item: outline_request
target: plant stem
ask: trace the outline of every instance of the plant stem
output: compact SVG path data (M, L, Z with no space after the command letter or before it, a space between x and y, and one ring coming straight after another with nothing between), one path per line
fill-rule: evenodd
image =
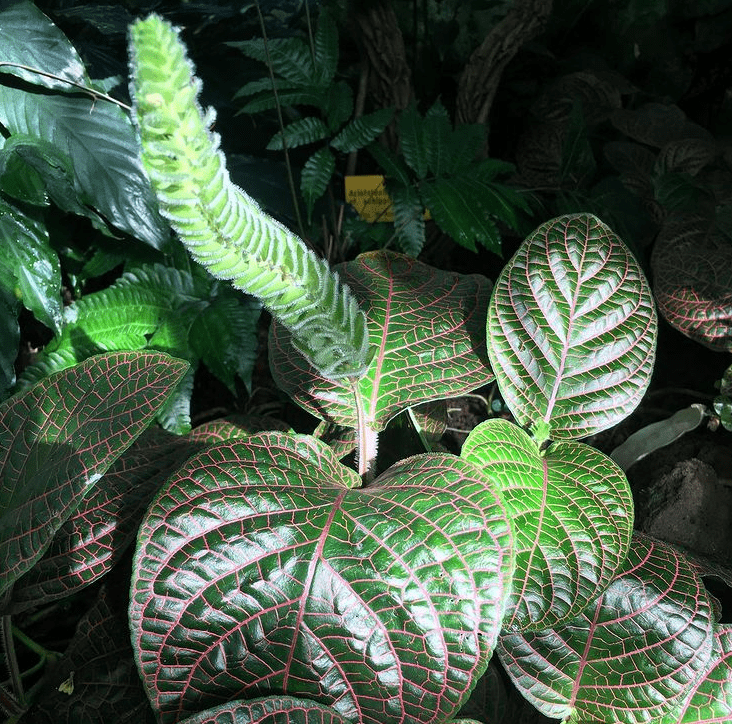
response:
M11 686L21 708L24 701L24 691L20 672L15 651L12 628L12 620L10 614L5 614L0 619L0 634L2 637L2 648L10 677Z
M89 87L83 84L64 78L52 73L33 67L9 61L2 61L0 64L0 69L4 67L11 67L20 69L67 84L80 90L92 96L112 103L118 106L127 112L131 112L131 107L107 94Z
M356 458L359 474L364 485L373 480L378 444L378 433L367 423L362 397L358 388L358 379L351 382L357 413L356 444Z

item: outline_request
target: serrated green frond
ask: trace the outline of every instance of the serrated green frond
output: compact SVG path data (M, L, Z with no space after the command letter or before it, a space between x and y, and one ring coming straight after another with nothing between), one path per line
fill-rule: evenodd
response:
M389 107L367 114L356 119L343 128L340 132L331 142L331 146L344 153L349 153L363 148L376 139L383 131L392 119L394 112L393 108Z
M363 374L368 362L368 337L366 320L350 291L330 269L325 261L314 255L297 236L263 212L254 200L231 183L223 155L218 149L218 136L209 130L213 112L204 114L198 102L200 86L177 31L160 17L153 15L131 27L131 90L142 149L142 160L156 191L160 207L195 259L217 277L230 280L237 287L259 298L267 309L292 332L294 345L325 377L336 378Z
M308 223L312 222L312 213L315 203L324 193L335 169L335 158L327 148L322 148L317 151L305 162L301 175L301 191L307 207Z
M231 42L227 44L240 50L249 57L267 64L271 67L274 74L294 83L301 84L318 84L318 77L314 67L312 55L306 43L298 37L268 39L266 46L263 38L256 38L244 41Z
M428 171L428 154L424 138L424 120L420 115L413 101L409 107L402 111L399 120L399 129L401 149L406 162L413 170L419 179L424 179Z
M237 91L235 93L233 97L234 100L245 97L252 96L262 93L272 96L272 80L268 75L255 81L248 82ZM275 79L275 86L278 92L282 92L288 90L298 87L298 85L281 79Z
M314 59L315 69L322 84L327 85L331 83L336 73L339 55L338 36L338 31L335 23L329 12L323 8L320 13L314 40Z
M400 185L395 188L389 190L393 202L394 224L401 249L407 255L416 258L423 248L426 239L425 230L424 207L418 192L413 186L404 186Z
M316 142L325 138L329 135L329 130L326 124L319 118L313 116L310 116L296 120L284 127L283 131L278 131L272 138L267 147L268 150L282 150L284 146L283 141L283 136L288 148L292 148Z

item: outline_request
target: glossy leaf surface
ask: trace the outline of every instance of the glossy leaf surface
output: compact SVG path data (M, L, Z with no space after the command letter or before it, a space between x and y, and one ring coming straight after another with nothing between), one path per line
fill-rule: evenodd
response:
M495 419L480 423L464 442L461 456L477 465L498 487L515 528L517 564L509 610L503 624L505 629L534 630L554 627L560 622L576 616L597 596L598 588L608 584L624 560L630 544L633 525L633 499L625 476L615 463L597 450L578 442L555 442L542 456L535 442L524 430L505 420Z
M311 701L294 697L279 696L247 700L236 700L210 709L185 719L179 724L346 724L347 720L330 707Z
M147 426L187 369L187 364L163 354L126 352L100 356L46 378L28 390L11 397L0 406L0 592L4 592L21 575L31 568L49 546L54 535L110 466Z
M10 73L28 82L50 88L68 91L73 90L67 81L84 84L89 81L81 58L60 30L31 2L25 1L11 4L0 13L0 73ZM48 75L33 72L32 68L40 69Z
M362 254L356 260L337 266L340 277L350 288L368 320L370 346L376 350L366 374L355 383L355 391L345 383L327 381L294 352L282 327L273 324L270 335L270 362L277 384L307 410L321 419L348 427L356 427L359 419L374 430L382 430L390 419L405 409L427 401L463 394L493 380L485 349L485 316L491 282L478 275L462 275L438 270L402 255L382 251Z
M662 720L662 724L714 724L732 720L732 630L729 625L719 627L715 634L714 652L708 671L694 686L691 694L680 709Z
M654 274L654 291L661 314L671 325L690 338L715 350L732 351L732 242L726 234L710 230L706 218L690 217L666 225L661 231L654 247L652 266Z
M75 513L61 526L48 550L34 566L14 584L10 609L14 613L67 596L99 579L116 565L134 538L145 509L162 482L191 455L203 447L202 443L155 428L149 428L117 460L102 478L84 498Z
M648 387L654 362L657 324L651 291L638 264L621 240L601 221L588 213L558 217L538 227L525 241L501 273L492 296L488 318L489 350L491 362L504 399L521 426L542 422L551 425L550 437L559 440L578 438L612 427L632 412Z
M541 713L550 717L563 718L573 714L573 722L597 721L618 724L638 724L658 719L679 708L694 683L707 668L713 653L714 632L709 598L700 579L681 554L665 544L636 536L622 570L602 595L580 616L563 626L534 633L501 635L497 651L513 682Z
M35 93L0 85L0 122L12 133L38 137L53 144L72 158L79 201L90 205L116 227L157 248L163 247L169 239L169 227L159 214L155 198L137 155L137 145L130 120L117 106L85 96Z
M488 663L502 619L513 564L510 527L497 496L474 465L447 454L421 455L400 462L365 489L355 489L359 476L339 463L329 447L309 436L265 433L214 447L191 459L168 483L151 506L139 533L130 610L133 643L148 694L163 722L174 722L204 707L239 698L290 692L332 706L348 720L372 724L443 721L456 710Z

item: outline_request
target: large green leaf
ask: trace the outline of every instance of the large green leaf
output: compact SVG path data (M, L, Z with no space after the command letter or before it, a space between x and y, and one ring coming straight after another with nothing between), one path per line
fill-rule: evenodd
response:
M285 329L273 324L270 334L270 364L278 385L303 407L318 417L338 425L354 428L361 424L377 431L383 430L389 420L405 409L427 401L445 398L471 391L492 381L493 376L487 361L484 326L490 281L478 275L461 275L436 269L402 255L380 251L366 253L337 267L340 277L350 288L368 320L370 346L377 350L365 375L351 386L342 382L331 382L318 375L291 347Z
M383 131L392 119L394 113L393 108L389 107L358 117L345 126L331 142L331 146L344 153L349 153L363 148L376 139Z
M64 597L91 584L109 572L119 561L134 538L146 507L164 480L189 457L204 445L195 439L181 436L156 428L150 428L144 432L115 462L101 479L83 499L78 508L56 533L49 548L33 568L14 583L10 610L15 613Z
M339 464L329 447L312 437L279 433L266 433L208 448L173 475L150 508L139 534L134 566L130 615L133 643L148 695L163 722L175 722L196 711L222 702L276 693L303 696L333 707L348 721L369 724L442 722L455 712L487 666L500 628L513 567L511 529L498 495L474 465L448 454L420 455L398 463L365 489L355 488L360 481L355 472Z
M728 625L720 625L715 632L715 641L714 652L706 672L694 685L687 699L681 707L671 715L664 717L661 724L715 724L732 720L732 628Z
M267 145L267 150L281 150L286 146L288 149L303 145L307 145L326 138L329 134L328 126L318 117L308 116L297 120L285 126L283 130L276 133Z
M487 189L480 181L469 177L456 177L454 178L440 178L420 184L420 189L424 203L429 210L438 226L458 244L472 251L477 251L476 241L495 253L500 253L501 245L500 235L490 212L484 203L484 199Z
M5 592L17 578L30 569L50 545L54 535L110 466L149 424L155 414L187 369L187 363L160 353L138 353L129 352L98 356L68 370L55 374L0 404L0 531L0 593Z
M7 203L0 198L0 284L8 298L20 300L26 308L33 312L34 316L56 333L60 333L62 326L61 271L57 253L51 248L46 228L37 211L23 211ZM17 351L17 344L12 351L14 360Z
M35 93L0 85L0 122L12 134L35 136L51 143L73 160L76 184L80 200L96 209L112 225L157 248L162 248L169 238L169 226L158 213L156 201L138 157L138 147L129 118L115 105L88 97Z
M503 624L507 630L533 630L549 628L578 615L612 579L627 555L633 527L633 499L627 480L615 463L597 450L578 442L556 442L542 455L535 442L524 430L506 420L492 419L477 425L464 442L460 456L479 466L498 486L508 512L515 526L517 567L509 610Z
M0 73L9 73L17 76L28 82L59 90L74 90L67 81L80 84L90 84L81 58L60 30L30 2L24 0L7 5L0 13ZM44 74L36 73L31 69L42 70Z
M682 555L669 546L643 538L635 537L627 561L605 592L581 615L564 626L528 634L506 633L500 637L498 651L501 661L514 683L542 714L554 718L570 717L573 722L606 722L610 724L639 724L657 720L681 707L693 684L706 672L713 654L714 629L709 598L700 579Z
M641 268L621 240L601 221L588 213L559 217L540 226L529 236L503 270L494 289L488 315L489 355L503 397L520 425L550 425L550 436L556 440L583 437L613 426L632 412L647 389L654 362L657 324L652 295Z
M301 192L306 203L309 224L312 219L312 214L315 203L325 192L335 169L335 158L329 149L324 147L318 150L309 157L303 166L300 181Z
M251 724L348 724L346 720L333 708L304 699L285 696L278 696L246 700L237 700L211 708L183 720L179 724Z

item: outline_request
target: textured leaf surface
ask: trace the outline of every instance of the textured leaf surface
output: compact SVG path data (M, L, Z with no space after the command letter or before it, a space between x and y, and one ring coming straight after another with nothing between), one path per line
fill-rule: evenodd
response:
M64 597L92 583L110 571L120 559L134 537L147 505L163 481L191 455L204 445L154 427L147 430L124 452L95 486L82 500L78 509L58 530L50 547L33 568L15 582L12 594L11 609L13 613Z
M137 145L129 118L116 105L78 96L30 93L22 90L0 85L0 122L12 133L25 134L38 137L51 143L72 158L80 199L100 212L112 225L157 248L161 248L169 239L169 226L159 215L154 196L137 156Z
M485 315L490 282L480 275L462 275L441 271L404 256L382 251L362 254L355 260L338 266L338 272L351 289L369 322L370 345L376 352L365 375L355 383L355 390L346 384L330 382L319 376L294 353L282 328L274 324L270 333L270 362L277 384L302 406L320 418L347 427L356 427L359 419L374 430L382 430L390 419L406 408L425 402L471 391L493 380L485 351Z
M18 724L95 724L99 722L118 724L155 724L156 720L141 684L132 654L124 604L127 592L123 586L103 588L96 602L78 624L76 632L63 657L53 668L49 669L42 689L34 704L21 718ZM58 690L59 685L71 681L74 690L69 694Z
M243 697L292 692L334 707L345 719L372 724L394 722L441 722L456 710L487 665L499 629L513 565L510 526L497 496L475 466L448 454L422 455L400 462L365 489L354 489L360 478L338 463L330 448L311 437L266 432L246 440L221 444L193 458L171 479L152 504L140 532L134 566L130 616L134 646L148 695L166 723L205 707Z
M727 625L719 627L715 634L714 652L707 672L694 686L690 696L680 709L662 720L662 724L715 724L732 720L732 629Z
M393 108L388 107L366 114L355 119L345 127L341 131L331 142L331 146L344 153L349 153L363 148L376 139L390 122L394 114Z
M633 498L624 474L610 459L595 449L578 442L556 442L542 456L535 442L524 430L505 420L495 419L482 423L472 431L463 445L461 456L477 465L498 486L516 531L516 570L509 610L503 624L505 629L535 630L552 627L579 614L611 580L627 555L633 527Z
M687 336L715 350L732 351L732 241L724 234L708 229L708 223L704 218L690 217L667 224L663 227L656 242L651 262L654 274L654 291L660 312L671 325Z
M292 697L281 696L246 700L238 700L218 706L183 720L180 724L346 724L346 720L332 708L309 700Z
M503 398L522 427L540 421L551 425L551 438L565 440L589 435L613 426L632 412L647 389L654 363L657 325L653 298L641 268L620 239L601 221L588 213L559 217L542 225L529 236L503 270L494 289L488 315L489 355Z
M231 281L236 287L260 299L265 307L291 331L294 345L325 375L333 380L362 374L369 354L366 321L351 294L323 259L316 257L299 238L261 210L256 201L232 184L217 137L210 129L215 114L211 108L205 113L197 98L201 86L177 30L155 14L132 25L130 55L131 87L144 165L150 175L161 208L190 252L213 276Z
M0 548L0 591L4 591L21 575L31 568L49 546L53 536L109 467L146 427L187 368L187 364L160 353L128 353L99 356L47 378L28 390L5 401L0 407Z
M604 593L580 616L564 626L528 634L502 634L497 647L500 659L516 686L545 716L563 718L573 712L575 721L597 721L615 724L637 724L659 718L677 709L694 683L708 666L712 653L714 637L709 598L700 579L681 555L670 546L635 536L623 568Z
M17 76L28 82L50 88L70 91L70 85L63 80L84 84L88 82L83 63L77 52L58 28L30 2L17 2L4 9L0 14L0 73L9 73ZM59 78L53 78L30 71L27 67L39 69ZM14 67L5 63L22 65L26 68Z

